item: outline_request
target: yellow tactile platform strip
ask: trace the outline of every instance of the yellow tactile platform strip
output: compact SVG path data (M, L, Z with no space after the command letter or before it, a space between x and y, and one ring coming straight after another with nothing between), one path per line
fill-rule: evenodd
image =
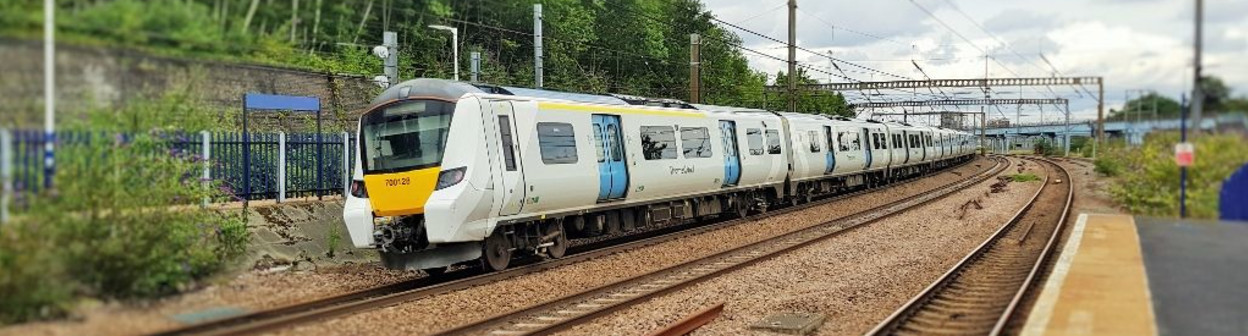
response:
M1022 334L1027 336L1046 335L1157 335L1157 330L1136 225L1132 217L1120 215L1079 214L1069 240L1064 247L1029 317Z

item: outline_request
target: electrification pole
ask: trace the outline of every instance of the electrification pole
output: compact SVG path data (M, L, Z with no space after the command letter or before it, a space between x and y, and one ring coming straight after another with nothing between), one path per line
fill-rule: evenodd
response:
M533 10L534 26L533 31L535 64L535 88L540 89L543 87L543 56L542 33L542 4L534 4Z
M797 10L796 0L789 0L788 3L789 10L788 15L788 33L789 31L788 40L788 111L797 111L796 90L797 77L796 70L796 8Z
M1203 0L1196 0L1195 22L1194 61L1194 73L1193 90L1191 104L1191 117L1196 131L1191 133L1194 138L1199 132L1203 109L1204 95L1203 89L1201 84L1202 70L1203 19Z
M478 78L480 58L480 53L475 51L471 53L471 82L476 83L478 82Z
M55 170L54 150L55 144L55 118L54 114L55 108L55 63L54 14L55 0L44 0L44 27L45 43L44 47L45 105L44 164L44 187L50 189L52 186L53 177Z
M690 52L690 96L689 98L691 103L700 103L700 35L695 33L690 35L690 41L691 45Z
M383 45L388 51L383 60L383 66L384 74L388 79L390 85L398 84L399 79L398 75L397 52L397 33L389 31L383 32Z

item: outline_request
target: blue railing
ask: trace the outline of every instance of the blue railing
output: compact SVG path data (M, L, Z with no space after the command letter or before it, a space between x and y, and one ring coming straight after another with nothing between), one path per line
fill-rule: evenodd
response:
M220 181L224 190L241 200L254 200L320 196L342 194L349 174L354 168L355 136L350 134L282 133L250 133L246 139L242 132L216 132L212 133L177 133L164 136L171 154L203 158L205 143L208 147L208 171L212 180ZM43 190L44 164L43 156L44 136L42 130L10 130L12 151L10 165L13 192L17 194L37 193ZM102 139L125 142L130 140L130 135L113 133L63 131L57 133L57 146L85 144ZM285 152L284 176L279 175L279 158L283 148ZM285 181L285 194L279 197L279 181ZM282 135L286 138L284 148L280 147ZM348 142L344 149L344 136Z

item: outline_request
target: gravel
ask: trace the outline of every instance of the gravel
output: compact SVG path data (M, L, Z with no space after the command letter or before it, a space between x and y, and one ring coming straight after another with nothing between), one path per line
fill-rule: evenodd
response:
M869 330L933 281L985 239L1016 211L1039 188L1039 182L1011 183L1005 192L985 196L993 178L967 190L910 211L880 221L774 259L766 261L647 302L566 331L565 335L630 335L646 333L678 320L704 307L725 302L724 315L694 333L700 335L770 334L751 330L747 327L774 313L793 312L825 314L828 318L816 333L822 335L861 334ZM968 211L964 219L959 220L956 208L978 198L985 209ZM1025 171L1043 174L1035 164L1027 164Z
M279 332L283 335L336 334L406 335L430 333L603 285L799 229L940 186L958 178L956 174L945 172L934 176L914 181L905 186L837 201L827 204L754 222L745 223L681 239L623 252L576 264L454 292L443 294L382 309L331 320L320 324L302 326ZM989 161L978 161L954 170L963 176L988 168Z

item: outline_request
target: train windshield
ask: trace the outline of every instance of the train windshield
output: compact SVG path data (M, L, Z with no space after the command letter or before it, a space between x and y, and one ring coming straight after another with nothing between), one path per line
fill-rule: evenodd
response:
M361 125L363 160L363 167L366 172L373 173L397 172L436 166L441 163L455 104L446 102L423 100L416 100L396 103L370 112L363 117Z

